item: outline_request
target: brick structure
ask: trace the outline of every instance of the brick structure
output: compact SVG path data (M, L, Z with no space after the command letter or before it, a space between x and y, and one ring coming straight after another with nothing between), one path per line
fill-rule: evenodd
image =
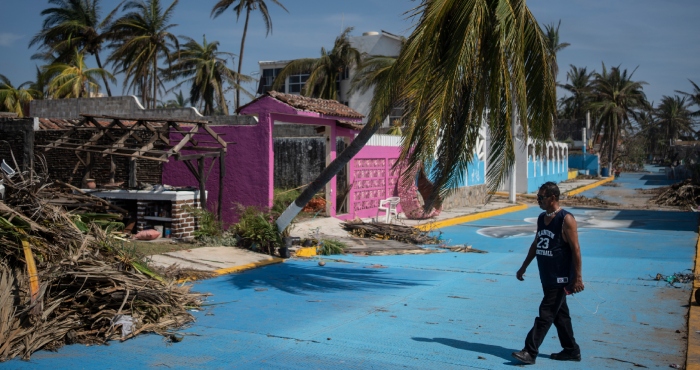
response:
M199 228L199 221L193 213L187 210L191 208L200 209L199 190L179 190L175 191L153 190L99 190L91 193L91 194L108 200L113 203L128 209L135 209L135 213L130 215L130 219L135 220L135 230L139 231L149 228L153 228L158 225L171 230L171 237L183 239L193 239L195 230ZM153 213L157 208L161 213Z

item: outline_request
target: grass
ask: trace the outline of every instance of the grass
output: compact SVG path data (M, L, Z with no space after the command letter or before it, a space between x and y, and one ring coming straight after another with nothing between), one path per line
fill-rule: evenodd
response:
M159 239L152 241L142 241L134 240L129 243L125 243L125 248L133 248L136 254L142 257L170 252L204 247L206 245L191 243L174 243L167 239Z

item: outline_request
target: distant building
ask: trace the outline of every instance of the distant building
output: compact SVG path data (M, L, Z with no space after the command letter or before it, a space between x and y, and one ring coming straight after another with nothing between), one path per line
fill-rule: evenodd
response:
M380 55L398 57L402 44L402 37L384 31L380 32L366 32L359 36L349 38L351 44L363 54L374 56ZM353 65L350 70L340 77L339 84L339 101L365 116L362 123L366 123L374 88L371 88L363 94L357 93L349 96L350 83L356 71ZM264 94L270 90L275 79L279 73L291 60L281 60L279 61L260 61L260 81L257 93ZM308 72L289 76L280 92L291 94L300 94L302 88L309 76ZM403 111L402 107L396 107L385 121L382 127L387 127L395 119L400 119Z

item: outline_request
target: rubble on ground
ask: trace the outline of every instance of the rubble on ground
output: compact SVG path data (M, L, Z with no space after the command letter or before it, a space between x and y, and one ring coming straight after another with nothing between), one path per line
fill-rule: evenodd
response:
M564 199L560 200L560 204L567 206L591 206L595 207L606 206L617 206L618 204L613 202L609 202L605 200L598 198L590 198L580 195L572 195L574 196L569 196Z
M375 222L376 223L366 223L361 220L357 219L355 220L341 223L341 227L348 231L353 235L362 238L368 238L380 240L396 240L402 242L421 245L428 244L438 244L439 238L430 235L431 232L423 231L415 227Z
M125 340L143 332L155 332L170 338L173 330L194 320L188 309L201 305L202 295L189 292L190 287L166 281L147 268L131 249L123 247L123 241L93 222L79 226L81 220L78 212L68 212L64 206L81 211L107 210L110 206L103 201L85 194L78 194L67 186L50 181L45 174L32 173L2 174L6 191L4 203L0 202L0 339L0 362L19 356L23 359L29 359L31 354L41 349L54 350L68 343L102 344L115 339Z
M685 181L677 183L659 190L657 196L651 199L652 203L663 206L673 206L680 207L691 210L696 209L700 203L700 185L694 183L690 180L685 180Z

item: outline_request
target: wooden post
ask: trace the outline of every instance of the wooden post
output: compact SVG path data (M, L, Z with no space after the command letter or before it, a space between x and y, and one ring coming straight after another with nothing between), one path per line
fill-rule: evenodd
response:
M129 163L129 182L128 184L129 188L136 188L137 186L137 167L136 158L132 158Z
M206 190L205 188L206 182L204 166L204 157L200 157L198 160L199 183L200 197L200 208L206 211Z
M223 194L224 190L223 188L224 184L225 172L225 157L226 153L224 149L220 150L219 163L219 180L218 203L218 207L217 211L218 215L218 220L223 223L222 214Z
M81 183L81 187L85 188L86 186L87 188L87 179L92 177L91 176L91 170L93 166L94 163L91 152L86 154L86 159L84 172L83 177Z
M110 154L110 183L113 184L115 183L116 173L116 164L114 160L114 156L111 156Z

